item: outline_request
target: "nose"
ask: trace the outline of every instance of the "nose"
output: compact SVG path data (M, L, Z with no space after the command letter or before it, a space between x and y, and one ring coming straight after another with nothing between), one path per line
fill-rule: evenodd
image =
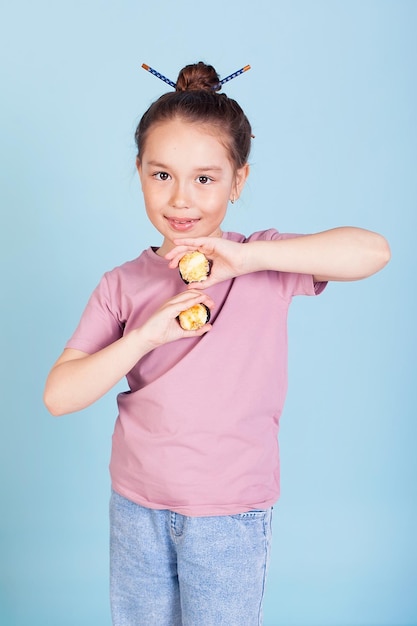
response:
M191 205L190 193L185 183L180 181L176 181L172 188L172 192L171 196L170 203L173 208L189 208Z

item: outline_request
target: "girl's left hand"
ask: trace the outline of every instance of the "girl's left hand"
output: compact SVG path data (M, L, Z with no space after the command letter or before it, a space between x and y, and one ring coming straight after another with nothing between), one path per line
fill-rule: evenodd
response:
M169 261L169 267L174 268L178 267L179 260L188 252L197 250L203 253L212 263L210 274L207 280L190 284L188 288L199 289L204 289L222 281L227 280L251 271L248 267L246 254L249 250L250 246L217 237L202 237L200 238L187 238L174 240L177 246L164 256Z

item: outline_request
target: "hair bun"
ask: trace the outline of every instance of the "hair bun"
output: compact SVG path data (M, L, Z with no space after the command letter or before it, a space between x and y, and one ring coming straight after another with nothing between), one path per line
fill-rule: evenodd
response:
M193 91L200 90L213 92L221 90L220 78L213 66L201 62L185 66L180 72L176 84L176 91Z

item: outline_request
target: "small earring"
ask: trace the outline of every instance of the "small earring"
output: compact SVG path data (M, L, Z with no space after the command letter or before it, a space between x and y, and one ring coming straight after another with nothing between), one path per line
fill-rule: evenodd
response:
M235 202L235 196L233 196L230 201L231 201L231 204L234 204Z

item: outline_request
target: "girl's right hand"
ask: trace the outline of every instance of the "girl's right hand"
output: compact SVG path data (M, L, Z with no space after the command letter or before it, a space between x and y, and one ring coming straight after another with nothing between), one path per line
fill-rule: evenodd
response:
M128 373L143 356L155 348L169 342L186 337L199 337L211 329L211 325L207 324L198 330L186 331L182 329L177 319L180 312L199 303L205 304L209 309L214 308L214 302L206 293L190 289L173 297L166 302L141 326L131 331L116 341L95 353L91 354L69 348L65 349L51 370L46 383L44 397L45 404L53 415L61 415L83 409L101 397Z
M141 326L140 330L143 340L149 344L149 350L170 342L181 338L201 336L211 329L211 324L206 324L201 328L197 330L187 331L182 329L177 319L179 314L183 311L197 304L204 304L210 309L214 308L214 303L208 294L196 289L189 289L168 300Z

